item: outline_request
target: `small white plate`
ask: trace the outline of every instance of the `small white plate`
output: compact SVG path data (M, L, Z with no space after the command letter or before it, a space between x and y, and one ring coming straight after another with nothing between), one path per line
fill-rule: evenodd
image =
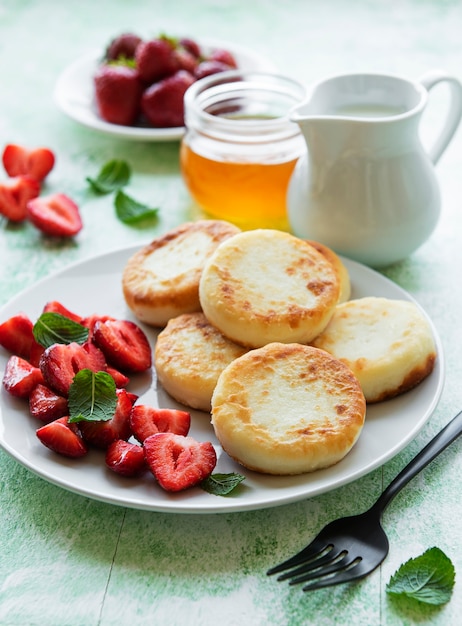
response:
M54 92L54 99L59 108L72 119L89 128L121 138L143 141L168 141L181 139L184 133L184 127L162 128L155 128L123 126L109 123L103 120L98 116L94 100L93 76L99 62L103 56L103 50L95 50L78 59L64 70L58 79ZM212 49L221 48L229 50L234 56L239 68L245 70L255 70L265 72L274 72L275 68L272 63L253 51L239 45L218 40L206 39L198 42L204 52L209 53Z
M443 387L444 371L441 341L433 328L438 351L436 366L431 375L413 390L395 399L368 407L366 422L357 444L341 462L330 468L299 476L279 477L254 473L237 465L223 452L214 436L209 414L191 411L192 423L190 434L199 441L210 440L216 447L218 462L215 472L239 472L247 477L234 494L225 497L213 496L196 487L176 494L169 494L161 489L149 473L138 479L122 478L105 468L103 452L92 450L84 459L68 460L50 451L37 440L35 430L42 424L29 415L27 402L13 398L2 386L0 398L0 445L19 462L43 478L70 491L102 501L133 508L176 513L216 513L259 509L293 502L332 490L355 480L385 463L413 440L435 409ZM0 323L22 310L34 321L47 301L58 299L68 308L83 316L95 313L136 320L129 311L124 301L121 288L121 275L128 258L141 247L137 246L108 253L73 265L43 280L14 298L0 310ZM409 294L380 274L360 264L345 260L352 281L352 297L377 296L414 301ZM157 384L153 367L152 373L133 377L128 389L140 395L138 402L163 407L180 407ZM0 346L0 378L9 355ZM156 339L156 331L144 326L153 346Z

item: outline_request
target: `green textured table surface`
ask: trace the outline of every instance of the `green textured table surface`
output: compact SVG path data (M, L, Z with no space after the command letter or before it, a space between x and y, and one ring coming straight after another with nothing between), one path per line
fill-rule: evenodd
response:
M124 624L253 626L350 625L459 624L462 611L461 441L455 443L393 501L383 518L392 549L382 567L360 583L307 594L265 576L267 568L299 549L323 524L340 515L357 513L370 506L386 484L443 425L462 408L462 291L460 287L462 264L462 134L460 130L437 167L443 202L441 220L431 239L407 260L383 272L415 297L431 317L442 340L446 363L446 380L441 399L430 420L414 440L393 459L356 482L300 502L265 510L211 515L177 515L129 509L82 497L45 482L0 449L0 625L5 626L104 626ZM72 263L118 247L143 243L195 214L179 173L178 142L150 143L124 141L83 128L58 110L51 95L59 72L90 49L101 47L115 34L128 29L147 35L165 31L239 42L271 60L279 70L307 84L328 74L365 70L392 72L416 79L430 69L441 68L462 78L462 4L455 0L330 1L314 0L232 0L161 1L85 0L62 2L51 0L0 0L0 136L2 144L47 145L55 151L57 162L45 190L66 192L79 203L85 227L73 242L56 242L41 236L30 224L16 226L0 221L0 306L41 278ZM404 608L388 598L385 585L401 563L436 545L452 559L458 576L451 602L440 608ZM111 197L90 195L84 180L112 158L125 158L134 169L129 191L137 198L160 208L159 222L150 228L132 228L116 220ZM437 121L445 96L441 92L427 116Z

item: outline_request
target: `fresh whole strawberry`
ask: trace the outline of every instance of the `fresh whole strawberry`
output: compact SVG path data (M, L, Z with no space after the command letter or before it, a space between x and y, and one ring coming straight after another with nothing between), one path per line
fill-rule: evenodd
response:
M98 113L103 120L113 124L130 126L134 124L139 113L142 88L140 83L138 71L134 68L123 64L110 64L100 64L94 76L95 97Z
M27 203L27 216L34 226L47 235L59 237L71 237L77 234L83 227L78 207L73 200L66 195L61 193L56 193L46 196L42 196L35 198Z
M142 111L149 123L155 127L179 127L184 125L184 95L186 91L193 83L195 79L190 73L184 70L180 70L175 74L152 85L143 93L141 100L141 105Z
M72 458L77 458L86 456L88 449L81 436L77 425L72 423L68 424L68 416L64 416L43 426L36 431L37 438L47 447L53 451L61 455Z
M68 415L68 402L66 398L58 395L46 386L42 384L38 384L32 391L29 396L29 409L32 416L43 422L47 423Z
M198 59L186 49L180 47L175 49L174 54L177 60L178 64L178 70L182 69L187 71L193 74L198 64Z
M2 155L2 161L7 174L11 177L26 175L31 177L40 183L44 180L49 173L54 168L55 158L54 153L48 148L43 147L31 149L15 144L7 144Z
M27 216L27 205L29 201L37 197L40 192L40 183L35 179L26 175L18 175L0 183L0 213L10 220L16 222L21 222L25 220Z
M102 421L82 421L79 423L81 432L84 439L88 444L101 449L106 449L112 443L117 440L128 440L131 436L130 415L133 405L137 398L137 396L128 392L124 389L117 389L117 404L114 416L110 420Z
M215 451L211 442L199 442L191 437L186 437L169 433L161 433L152 435L145 440L143 444L145 455L148 465L161 487L168 491L177 492L195 486L211 474L216 465L217 460Z
M106 451L105 463L108 468L120 475L130 477L137 476L146 470L146 463L143 448L136 444L123 440L116 440L109 445Z
M113 39L107 47L105 55L105 59L109 61L116 61L122 59L134 59L135 55L136 49L142 40L138 35L131 33L123 33Z
M231 52L225 49L216 49L211 52L209 59L211 60L220 62L226 65L230 68L236 69L238 66L235 58Z
M178 60L175 54L176 47L172 40L165 37L158 38L144 41L136 48L135 60L136 66L140 79L147 84L150 84L172 75L180 68Z
M53 344L44 351L40 360L40 369L48 386L58 394L67 397L69 392L69 388L73 381L75 374L82 369L89 369L94 372L105 371L106 367L106 363L103 353L89 342L83 345L73 342L69 344Z
M204 60L197 65L194 72L194 77L198 80L207 76L231 70L232 68L224 63L220 61L216 60Z
M152 363L152 351L148 340L145 334L140 327L130 320L108 320L106 321L97 321L94 326L93 335L93 340L102 351L110 364L123 371L130 372L141 372L150 368Z
M2 382L5 389L13 396L25 399L29 397L31 392L38 384L42 384L44 381L42 373L40 369L31 365L29 362L13 354L8 360L6 365Z
M199 44L193 39L187 37L181 38L179 42L180 46L186 50L197 59L201 56L201 50Z
M186 411L176 409L160 408L140 404L133 407L130 417L130 423L132 432L135 438L142 444L148 436L161 432L168 432L184 436L188 434L190 428L191 418L190 413Z
M0 325L0 345L13 354L28 360L30 359L32 345L35 341L33 334L33 324L29 317L23 313L18 313L8 319Z

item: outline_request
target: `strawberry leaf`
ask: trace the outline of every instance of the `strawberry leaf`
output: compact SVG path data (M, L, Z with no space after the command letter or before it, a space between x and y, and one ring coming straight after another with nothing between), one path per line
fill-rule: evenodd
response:
M117 399L116 386L114 380L108 373L101 371L95 373L88 369L82 369L75 376L69 390L68 404L69 408L69 422L92 421L108 421L114 416L117 404Z
M107 194L122 188L130 181L131 171L130 167L126 161L114 159L106 163L101 169L96 178L87 177L86 180L94 191L101 194Z
M88 339L89 329L63 315L53 312L46 312L41 314L33 327L33 334L36 341L41 345L46 348L56 343L67 344L74 342L82 344Z
M455 581L455 569L450 559L437 546L429 549L421 555L404 563L391 578L386 588L388 595L412 598L420 602L433 605L440 605L448 602L452 593Z
M245 476L235 473L230 473L226 474L216 473L217 474L212 474L200 483L200 487L204 490L213 495L222 496L226 496L238 486L245 478Z
M126 194L121 190L119 190L116 195L114 203L118 219L127 224L135 224L145 220L157 217L159 208L151 208L143 204L138 202Z

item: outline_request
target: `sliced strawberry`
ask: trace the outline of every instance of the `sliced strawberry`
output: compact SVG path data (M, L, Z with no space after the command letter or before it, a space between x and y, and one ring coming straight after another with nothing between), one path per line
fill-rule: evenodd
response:
M29 359L30 363L36 367L40 367L40 360L42 355L45 350L45 348L34 339L34 340L31 346L30 355Z
M51 312L60 314L69 319L78 323L83 324L83 318L79 315L73 312L66 307L59 301L54 300L46 303L43 309L43 312Z
M67 397L69 392L69 388L73 381L75 374L79 371L86 368L94 372L105 371L106 367L105 359L103 353L95 346L89 342L82 345L73 342L67 345L63 344L54 344L45 350L40 360L40 368L47 385L59 395Z
M42 373L40 369L31 365L29 362L13 354L7 361L3 378L3 387L12 395L21 398L28 398L30 394L37 384L42 384L44 381Z
M113 442L120 439L127 440L131 437L130 419L130 415L133 405L138 396L129 393L122 388L117 391L117 406L114 416L110 420L104 421L84 421L80 422L80 427L82 435L86 442L98 448L105 449Z
M93 314L82 319L81 323L89 329L89 339L93 338L94 332L94 328L97 322L99 321L103 322L108 321L114 321L117 319L108 315L103 315Z
M94 328L93 339L105 355L108 362L115 367L123 371L132 372L141 372L150 368L152 364L152 351L148 340L141 328L134 323L128 320L108 320L103 322L99 321L95 323Z
M191 437L185 437L169 433L159 433L148 437L143 444L146 460L151 470L161 487L168 491L176 492L196 485L210 475L216 465L217 460L215 451L211 442L199 442Z
M5 148L2 157L3 164L6 171L9 176L29 175L39 182L43 181L52 169L55 162L55 158L54 154L50 149L43 147L33 149L29 149L19 145L13 144L8 144Z
M28 176L25 175L21 176L17 176L1 183L0 186L0 214L2 214L8 219L15 222L21 222L25 220L27 216L27 206L28 202L37 197L40 191L40 185L36 180Z
M30 200L27 204L27 216L34 225L45 234L58 237L71 237L77 234L82 228L82 222L77 204L70 198L66 195L62 193L56 193L46 196L41 196Z
M118 370L110 366L107 366L106 371L113 378L117 388L123 388L128 385L130 381L129 377L124 374Z
M30 414L41 421L47 423L68 415L68 403L66 398L58 395L46 386L42 384L38 384L32 391L29 396L29 404Z
M88 451L87 447L80 434L77 425L68 423L68 416L64 416L43 426L36 431L36 435L45 446L57 453L66 457L77 458L84 456Z
M168 432L184 436L188 434L190 427L191 417L189 412L175 409L157 408L145 405L137 405L133 407L130 417L130 423L133 434L138 441L142 443L151 435L163 432Z
M8 319L0 325L0 345L11 353L29 360L32 345L35 340L33 334L33 324L29 317L23 313L19 313Z
M136 444L123 440L116 440L107 447L105 461L107 467L118 474L130 477L140 475L146 468L146 463L143 448Z

